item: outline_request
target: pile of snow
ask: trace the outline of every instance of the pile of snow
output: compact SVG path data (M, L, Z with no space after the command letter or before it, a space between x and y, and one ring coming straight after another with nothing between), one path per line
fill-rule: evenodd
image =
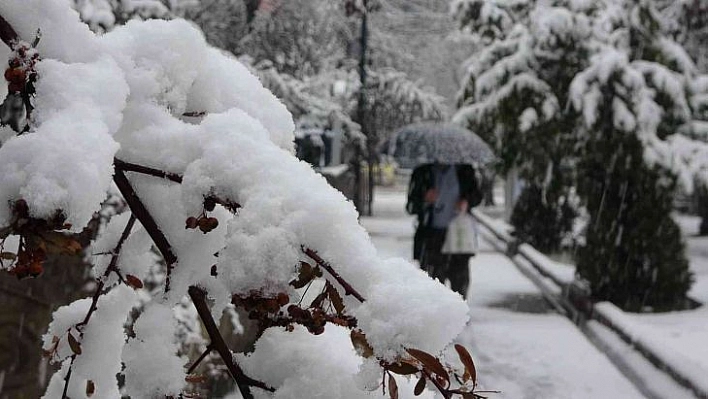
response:
M116 397L116 364L126 363L125 392L137 398L177 393L184 386L185 360L177 355L173 309L180 304L190 285L202 286L214 301L213 314L220 315L234 294L260 290L266 293L288 292L293 299L299 295L287 285L296 275L303 245L315 250L367 299L363 305L346 297L348 312L357 318L379 358L393 359L410 346L438 354L465 326L468 308L460 298L405 261L380 259L364 229L358 223L355 207L308 166L293 156L293 121L285 107L237 60L207 45L201 33L184 20L133 22L96 37L66 3L48 0L10 0L0 3L0 14L16 28L22 38L31 39L39 27L44 33L38 49L44 60L39 62L36 105L30 132L18 137L4 127L1 137L8 137L0 149L0 225L7 225L11 216L7 203L25 198L34 217L45 218L62 209L76 232L86 225L111 186L114 155L123 160L184 175L183 185L148 176L129 174L130 181L168 239L179 260L174 269L169 293L154 298L135 324L135 335L123 346L122 325L136 301L131 290L116 287L99 302L98 311L85 330L83 354L77 356L71 380L71 398L82 398L87 380L93 380L100 397ZM200 214L204 197L213 194L242 204L238 217L220 208L209 215L219 219L219 227L208 234L185 229L185 219ZM67 330L81 320L89 305L83 300L58 311L46 339L60 338L60 352L67 354ZM145 232L136 227L140 240L128 240L120 266L137 277L144 276L152 263L146 256ZM311 386L313 376L287 366L274 364L271 373L292 393ZM94 245L101 253L115 243L127 216L112 223ZM300 333L278 335L278 345L264 346L266 353L286 351L302 338ZM57 397L57 390L68 368L65 361L45 397ZM90 332L103 316L114 332ZM97 255L95 275L101 276L106 267L106 256ZM98 340L105 348L100 355L88 349L90 340ZM184 113L206 113L202 120L187 122ZM326 333L320 339L345 344L340 336ZM338 381L352 378L354 359ZM258 369L256 357L244 360L244 367ZM327 356L327 345L315 345L311 349ZM211 265L218 267L218 277L210 276Z

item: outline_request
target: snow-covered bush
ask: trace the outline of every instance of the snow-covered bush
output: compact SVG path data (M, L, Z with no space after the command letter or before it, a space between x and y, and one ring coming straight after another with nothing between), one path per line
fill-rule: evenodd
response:
M499 2L491 1L457 1L455 5L462 27L488 44L466 62L466 76L458 96L459 109L452 120L467 126L493 145L499 155L501 173L507 173L514 167L526 183L525 188L528 192L519 197L511 220L520 239L530 243L542 251L558 250L562 240L571 230L575 213L569 198L574 181L572 156L576 142L572 128L578 112L566 106L570 84L574 77L586 65L590 30L588 18L582 13L565 6L534 5L524 2Z
M626 309L638 311L647 307L660 310L680 308L692 281L679 228L670 216L676 184L691 188L695 177L708 166L705 159L689 155L706 154L706 145L687 134L694 116L688 88L697 73L695 66L682 47L668 38L663 32L661 16L651 1L624 2L617 7L605 7L597 11L594 38L597 42L597 49L587 69L577 75L571 87L571 105L583 115L578 129L583 157L579 163L578 192L586 205L590 218L586 231L586 244L578 250L578 273L590 281L595 298L612 301ZM612 18L613 24L603 23Z
M569 192L574 185L589 215L584 246L578 252L578 272L591 282L595 299L610 300L630 310L680 308L691 282L678 229L670 218L673 193L678 184L690 192L696 182L708 182L708 147L704 138L705 97L701 82L705 79L683 47L672 39L679 21L656 8L658 2L621 0L584 1L564 0L549 2L457 0L453 4L465 29L486 38L487 46L468 63L468 78L460 93L460 109L454 119L470 126L496 145L505 168L517 167L528 183L527 203L518 204L513 220L522 237L543 247L549 237L548 220L562 221ZM558 229L568 229L569 223L558 223Z
M383 374L391 397L398 397L398 384L404 385L400 396L410 396L414 381L402 376L419 375L418 393L427 385L448 397L470 395L476 376L469 353L458 347L461 386L453 376L454 372L436 359L468 322L467 307L460 298L404 260L379 258L367 234L358 223L355 208L306 164L293 157L293 121L287 110L240 62L207 44L201 33L184 20L133 21L97 37L65 2L49 0L7 0L0 3L0 36L10 50L0 54L10 64L5 73L8 90L2 113L0 160L0 229L3 247L2 268L20 277L40 275L47 253L79 251L73 236L91 219L113 184L120 192L130 211L112 219L89 251L97 286L94 296L58 309L44 339L44 353L62 368L52 377L44 397L146 398L184 395L187 383L199 380L188 373L202 360L182 357L176 335L185 335L175 316L190 298L209 338L203 353L217 352L244 397L300 398L304 397L365 398L379 386ZM243 309L259 326L254 353L235 356L226 345L215 321L232 305ZM150 295L142 288L156 263L149 250L154 243L164 259L167 271L161 287ZM303 293L309 287L320 290L312 301ZM134 320L131 314L140 304L141 312ZM42 40L34 40L39 28Z

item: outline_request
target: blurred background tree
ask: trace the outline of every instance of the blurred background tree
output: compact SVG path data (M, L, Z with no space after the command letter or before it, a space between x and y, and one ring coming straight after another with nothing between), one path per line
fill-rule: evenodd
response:
M515 169L524 183L510 218L517 237L542 251L559 251L562 240L571 231L577 210L571 194L575 181L573 165L578 161L572 156L578 141L572 132L578 112L567 106L570 83L588 63L590 27L586 16L562 4L552 7L523 3L513 3L490 1L456 2L455 12L461 28L483 44L480 51L471 57L466 64L466 77L458 95L458 111L454 119L477 133L495 148L500 159L498 171L505 175Z

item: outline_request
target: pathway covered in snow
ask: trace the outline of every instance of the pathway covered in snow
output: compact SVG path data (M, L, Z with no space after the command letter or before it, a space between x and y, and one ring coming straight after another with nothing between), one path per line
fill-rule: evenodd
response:
M481 389L493 389L503 391L490 397L502 399L583 399L588 398L621 399L644 398L637 390L613 365L602 353L597 350L571 322L548 307L537 288L519 272L508 258L493 251L490 245L482 240L479 254L471 262L471 283L469 297L471 320L468 327L459 338L460 342L469 348L476 360L480 376ZM383 188L376 191L373 218L362 218L362 223L368 230L382 257L395 256L410 259L413 233L413 218L404 213L405 193L402 188L390 189Z

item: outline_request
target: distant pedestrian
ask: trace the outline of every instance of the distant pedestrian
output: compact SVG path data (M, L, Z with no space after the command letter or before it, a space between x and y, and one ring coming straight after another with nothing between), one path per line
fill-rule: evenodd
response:
M474 169L471 165L457 165L429 164L418 167L413 171L408 192L407 212L419 216L414 239L414 258L420 262L421 267L433 277L443 282L450 280L451 289L466 297L469 284L469 260L473 253L465 253L443 254L442 251L451 221L460 213L468 214L472 207L476 206L482 201L482 195Z

